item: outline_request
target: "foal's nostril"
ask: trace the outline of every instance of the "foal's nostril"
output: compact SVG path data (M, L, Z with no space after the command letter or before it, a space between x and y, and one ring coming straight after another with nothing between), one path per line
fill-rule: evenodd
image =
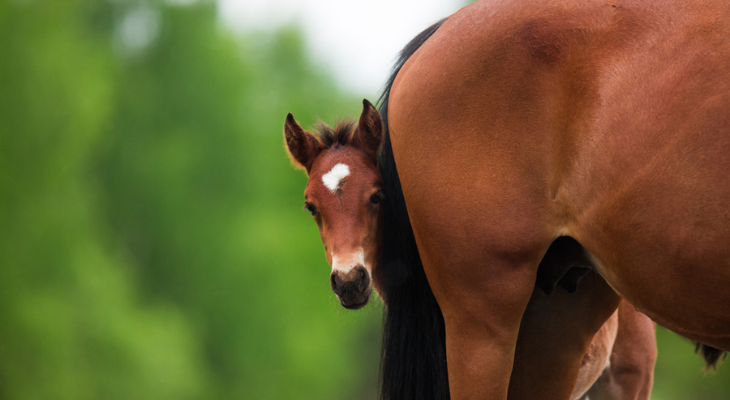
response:
M349 295L357 293L364 294L370 284L371 279L366 269L363 266L359 265L351 269L349 273L344 274L339 271L332 271L330 278L331 288L338 296Z
M330 278L331 286L332 290L337 294L341 294L341 289L343 282L340 276L338 271L333 271Z
M364 293L370 283L370 279L366 269L365 268L361 266L357 266L356 268L359 274L358 281L358 290L362 293Z

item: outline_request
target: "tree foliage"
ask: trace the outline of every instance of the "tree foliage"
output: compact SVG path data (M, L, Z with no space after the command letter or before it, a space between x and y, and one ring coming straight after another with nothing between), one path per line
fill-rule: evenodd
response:
M378 308L353 315L340 311L328 288L328 272L314 226L300 209L305 176L289 166L280 137L286 112L291 112L310 125L317 114L330 118L346 109L359 109L359 99L344 94L307 57L297 29L235 38L217 23L214 4L179 5L148 2L70 1L3 2L0 6L0 197L0 281L0 394L8 399L178 399L211 398L294 399L351 398L354 392L371 398L377 369Z

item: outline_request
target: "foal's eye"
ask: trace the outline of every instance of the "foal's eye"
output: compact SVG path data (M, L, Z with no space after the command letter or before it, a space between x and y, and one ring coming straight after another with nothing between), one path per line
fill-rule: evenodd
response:
M305 203L304 208L306 210L313 216L315 216L317 212L317 208L312 205L308 203Z
M373 204L378 204L382 198L383 196L382 192L378 191L380 192L377 192L370 197L370 202Z

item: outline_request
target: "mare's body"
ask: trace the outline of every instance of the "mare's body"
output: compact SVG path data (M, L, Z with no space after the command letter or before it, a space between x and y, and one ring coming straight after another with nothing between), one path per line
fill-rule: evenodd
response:
M388 155L394 160L408 215L425 273L444 320L449 385L452 399L569 399L585 352L596 332L614 312L621 296L660 324L688 338L728 351L730 347L730 199L730 5L725 1L607 2L578 0L552 1L478 1L450 17L401 67L387 97ZM593 272L581 280L575 294L533 295L538 265L554 239L569 235L587 250Z

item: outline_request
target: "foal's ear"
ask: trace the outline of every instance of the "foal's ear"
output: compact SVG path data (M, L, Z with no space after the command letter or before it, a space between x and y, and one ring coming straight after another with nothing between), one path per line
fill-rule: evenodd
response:
M290 157L295 165L304 168L308 174L314 160L321 150L321 145L314 137L302 129L290 112L286 119L284 131L285 140Z
M382 120L376 108L365 98L363 101L363 110L358 123L358 128L355 134L355 139L361 147L362 149L371 154L377 159L378 152L382 143L383 133Z

